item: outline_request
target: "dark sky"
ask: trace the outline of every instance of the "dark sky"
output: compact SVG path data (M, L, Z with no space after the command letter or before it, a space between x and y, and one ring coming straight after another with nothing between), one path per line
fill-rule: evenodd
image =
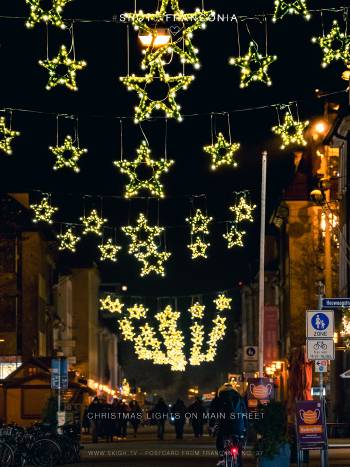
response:
M298 100L301 119L310 119L323 113L323 101L315 98L315 88L330 92L346 88L339 77L344 68L340 62L325 69L320 68L321 56L319 47L311 43L310 37L321 34L321 16L316 12L308 23L299 17L289 17L275 25L268 19L268 51L278 56L278 61L270 66L273 87L257 84L243 90L239 89L239 70L228 65L228 58L237 54L236 22L228 20L210 23L205 31L197 31L193 40L200 50L201 70L193 70L189 65L186 70L197 77L188 90L177 94L184 114L202 114L196 117L185 117L183 122L168 121L167 156L177 161L164 180L168 197L159 203L160 225L172 226L167 231L167 247L173 254L168 266L166 278L138 279L138 263L125 253L126 240L118 230L118 239L125 249L118 264L102 268L103 280L127 283L132 294L162 295L179 295L228 289L236 286L240 280L246 281L256 272L259 217L257 213L255 226L250 227L245 249L227 250L222 234L225 228L220 224L214 225L211 238L210 258L206 261L193 262L185 248L190 239L184 220L190 213L190 194L206 194L206 201L201 203L217 221L227 220L233 191L251 189L253 201L259 202L261 152L266 148L269 152L268 189L269 213L277 202L282 189L290 178L292 168L290 151L279 151L279 140L269 131L277 122L276 111L272 108L242 112L236 110ZM78 74L79 93L57 88L46 92L47 72L37 64L46 54L46 28L41 25L32 30L25 29L24 19L0 19L1 108L20 108L47 112L79 115L80 145L90 150L81 162L81 171L78 175L65 171L53 172L48 147L56 142L56 116L19 112L13 113L13 127L22 132L14 144L14 154L10 157L0 156L0 185L3 191L24 191L37 189L54 193L52 202L60 207L58 221L76 222L81 215L84 203L80 194L122 195L125 180L111 163L120 157L120 122L117 116L132 116L132 110L137 101L134 91L128 93L117 77L126 74L127 53L125 24L101 22L76 22L74 27L77 58L87 60L88 67ZM209 171L209 158L201 148L210 142L210 112L230 111L232 138L242 144L238 154L239 168ZM110 225L118 227L134 220L140 211L147 211L153 221L157 220L158 202L154 200L128 201L110 198L103 201L103 212ZM107 19L133 9L133 2L101 0L97 2L76 0L65 7L65 18ZM240 16L272 13L273 0L223 2L206 0L205 6L223 14ZM164 119L156 119L142 125L155 157L161 157L164 150L165 126ZM124 157L134 158L135 148L143 138L140 128L130 119L123 120ZM24 0L1 0L0 16L26 17L29 12ZM70 44L69 32L49 27L49 53L54 56L60 43ZM139 72L140 53L135 32L130 30L130 72ZM249 31L260 44L264 43L264 25L255 19L248 22ZM90 240L80 246L80 256L96 258L96 240ZM242 51L246 50L250 39L245 23L240 22L240 38ZM335 7L343 2L327 1L309 1L310 9ZM219 116L215 119L218 130L227 131L226 118ZM335 18L342 19L341 14L324 13L325 28ZM146 11L151 11L157 2L144 1L136 3ZM86 207L100 206L100 198L86 199ZM183 1L180 5L189 11L199 2ZM71 121L61 126L68 131Z

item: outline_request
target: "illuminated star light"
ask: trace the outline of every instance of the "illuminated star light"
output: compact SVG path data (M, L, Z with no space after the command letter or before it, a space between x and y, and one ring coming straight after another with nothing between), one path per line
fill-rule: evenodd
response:
M87 149L83 149L78 146L75 146L72 137L69 135L66 137L62 146L50 146L49 149L53 154L56 158L55 165L54 163L53 169L56 170L66 167L71 169L77 173L81 170L78 166L78 161L82 155L88 152Z
M213 361L216 355L217 349L217 345L219 341L223 340L226 333L226 317L218 315L213 321L213 327L209 335L208 346L209 348L205 356L205 361L209 362Z
M155 250L147 254L141 254L137 256L138 260L143 264L141 269L140 276L143 277L152 273L153 272L163 277L165 276L165 269L164 264L170 257L172 253L164 251L160 252Z
M52 218L54 214L58 209L57 207L51 206L51 204L48 197L44 197L40 202L40 203L30 205L30 208L34 211L34 215L33 222L36 223L41 222L45 222L50 224L54 223Z
M45 10L42 6L42 0L25 0L30 7L30 15L26 23L26 27L31 28L42 21L53 25L62 29L65 29L66 27L63 21L61 14L66 4L73 0L52 0L52 6L49 10Z
M263 55L259 53L257 44L254 42L250 42L249 46L249 50L246 55L239 57L234 57L229 60L229 64L240 67L241 71L241 77L240 88L248 87L253 82L262 82L271 87L272 82L268 74L268 68L270 64L277 60L277 56L267 55Z
M122 320L119 320L119 328L125 341L133 341L135 336L135 329L131 321L127 318L123 318Z
M347 65L350 63L350 36L345 33L341 31L337 21L335 20L333 24L332 28L327 35L319 37L313 37L312 40L313 43L318 43L322 49L323 55L323 60L321 66L325 67L331 63L332 61L341 60Z
M235 154L240 147L240 143L231 143L227 141L221 132L217 135L217 142L214 144L206 146L203 148L205 152L209 153L212 157L212 164L211 168L214 170L224 165L235 167L238 165L235 159Z
M111 295L108 295L104 298L100 299L100 309L103 310L109 311L111 313L116 313L121 314L124 306L124 304L120 302L119 298L113 299L112 299Z
M129 314L129 318L132 319L137 319L146 318L148 310L149 309L145 308L143 304L136 304L131 307L127 308L127 310Z
M243 238L246 233L247 232L239 230L235 224L232 224L229 230L226 234L223 234L223 236L227 241L227 247L230 249L234 247L235 246L244 247Z
M191 319L197 319L195 318L202 319L204 316L205 306L200 304L199 302L195 302L188 310L191 315Z
M309 20L311 16L307 8L306 1L304 0L275 0L274 2L275 8L273 17L272 21L275 22L283 18L285 15L290 14L300 15L304 16L304 20Z
M102 230L103 224L107 222L107 219L101 218L103 217L98 216L97 212L94 208L88 217L81 217L80 219L83 223L84 227L83 234L85 235L89 233L93 233L99 235L97 236L102 236Z
M208 224L209 225L211 221L212 223L213 218L205 214L199 209L197 209L194 216L190 217L191 218L186 218L186 221L190 224L191 228L191 234L199 234L197 233L209 234Z
M76 252L76 245L80 240L81 238L73 233L72 228L68 228L65 232L57 235L57 239L59 240L59 245L58 249L61 250L68 250L72 252Z
M231 309L231 303L232 299L228 297L223 293L224 294L219 294L217 298L213 300L213 302L215 305L217 309L217 310L222 311L226 309Z
M177 37L173 34L171 42L156 48L153 47L153 40L145 52L145 56L142 62L142 67L145 68L166 54L177 54L180 58L182 63L188 63L192 64L199 69L198 49L194 47L192 42L193 32L200 28L204 29L206 25L215 12L202 10L198 8L193 13L186 13L180 9L178 0L171 0L171 11L166 10L170 0L162 0L160 7L155 13L144 13L140 11L137 13L127 13L126 16L132 23L137 31L139 29L155 37L158 31L145 23L157 24L167 20L167 14L173 15L175 21L182 23L182 27L179 26L179 33Z
M242 195L244 196L240 196L238 203L236 202L234 205L229 208L234 214L234 221L237 223L244 221L253 222L254 220L252 213L256 207L256 205L251 203L247 201L246 196Z
M69 53L64 45L61 45L58 55L52 59L40 60L39 64L49 71L49 79L46 88L48 90L58 85L62 85L73 91L77 91L78 89L76 81L76 71L82 70L87 64L85 61L78 61L69 57Z
M6 120L4 116L0 117L0 151L4 152L5 154L10 155L13 153L11 146L11 142L15 137L20 135L20 132L12 130L11 128L7 128L6 125Z
M154 110L161 110L166 113L167 118L175 118L181 121L180 107L176 102L176 94L179 89L187 89L188 85L193 81L194 76L187 76L180 74L177 76L171 76L165 72L159 59L150 66L150 71L143 77L132 75L124 77L120 77L120 80L126 85L128 90L133 90L137 92L140 99L139 105L135 107L135 117L134 122L138 123L146 119L150 118ZM155 79L159 79L160 82L165 83L168 87L168 92L165 98L161 100L152 100L147 91L147 85L151 84Z
M297 145L306 146L307 143L304 137L304 129L309 125L309 121L302 122L295 120L289 110L284 117L284 123L279 125L272 128L272 131L276 134L281 136L282 140L282 144L280 148L284 149L288 146L293 144Z
M191 258L194 259L201 257L203 258L207 258L207 250L211 243L203 241L199 236L195 238L195 241L188 245L187 244L188 249L192 252Z
M115 262L117 261L117 255L119 251L120 251L122 247L114 244L112 239L110 238L109 238L106 243L104 243L98 246L99 250L100 250L101 254L100 260L102 261L109 260Z
M114 163L120 170L120 171L128 176L130 181L126 186L125 198L128 198L137 195L141 189L148 190L151 194L160 198L164 198L164 191L163 186L160 182L160 178L163 173L168 172L168 170L174 162L173 160L169 160L162 158L159 160L153 160L151 157L151 151L146 142L143 140L137 151L137 156L135 160L131 161L126 160L116 161ZM138 169L144 167L146 167L152 170L152 175L145 179L139 176Z
M164 227L155 226L151 226L148 224L148 220L144 214L140 213L136 222L136 226L126 226L122 227L122 230L130 239L129 249L128 250L130 254L135 254L139 256L147 255L151 253L157 249L157 240L164 230Z
M196 366L200 365L205 359L205 354L202 353L202 349L204 338L204 325L195 322L190 328L191 334L191 339L192 345L190 351L190 356L189 361L191 365Z

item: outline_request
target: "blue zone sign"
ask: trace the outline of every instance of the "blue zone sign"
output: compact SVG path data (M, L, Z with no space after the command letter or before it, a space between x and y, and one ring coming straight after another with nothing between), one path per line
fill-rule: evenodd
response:
M333 339L334 333L334 311L312 310L307 312L306 321L306 332L307 338L329 338Z

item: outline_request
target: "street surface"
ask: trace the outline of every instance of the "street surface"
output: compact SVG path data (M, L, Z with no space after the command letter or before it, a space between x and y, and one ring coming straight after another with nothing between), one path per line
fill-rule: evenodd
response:
M90 436L83 436L84 448L82 452L82 460L85 467L104 465L108 467L177 467L181 464L181 467L212 467L216 465L217 457L215 446L215 440L207 434L200 438L196 438L187 430L183 440L176 440L170 426L163 441L158 440L153 428L148 427L135 438L129 434L128 440L116 441L112 443L100 442L92 445ZM350 467L350 447L343 447L329 450L329 467ZM256 467L256 462L251 451L251 447L248 446L244 464L245 467ZM311 452L309 466L320 467L319 452ZM343 444L350 446L350 439L330 439L331 446Z

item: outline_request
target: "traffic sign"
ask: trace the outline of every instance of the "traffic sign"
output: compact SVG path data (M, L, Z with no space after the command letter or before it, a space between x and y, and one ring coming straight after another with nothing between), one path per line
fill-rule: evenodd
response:
M347 308L350 307L350 298L345 298L341 297L339 298L322 298L322 308L325 309L343 308Z
M334 311L308 310L306 313L306 332L307 338L333 338L334 334Z
M327 365L328 361L326 360L316 360L315 363L315 371L319 373L326 373L328 369Z
M258 359L258 347L254 346L245 346L244 349L244 360L251 361L257 361Z
M66 358L55 358L51 360L51 388L54 389L66 390L68 387L68 363Z
M339 376L342 378L350 378L350 370L348 370L346 371Z
M307 339L307 358L310 360L335 360L335 348L333 339Z

